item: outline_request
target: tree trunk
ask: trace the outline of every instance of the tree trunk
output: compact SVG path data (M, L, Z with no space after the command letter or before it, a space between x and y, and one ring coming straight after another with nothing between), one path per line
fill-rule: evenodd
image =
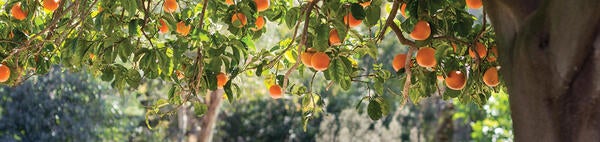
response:
M209 103L208 110L203 119L201 125L201 131L199 131L198 141L203 142L207 142L211 141L212 137L212 131L219 113L219 109L222 103L224 90L222 89L218 89L210 93L210 99ZM192 141L194 140L190 140L188 141Z
M496 33L501 65L502 65L501 74L506 82L510 96L510 103L514 128L515 141L600 141L600 109L596 108L600 105L600 0L484 0L485 6Z

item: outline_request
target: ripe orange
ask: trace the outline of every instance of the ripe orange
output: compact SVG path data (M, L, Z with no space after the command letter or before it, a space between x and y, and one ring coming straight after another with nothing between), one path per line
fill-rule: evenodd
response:
M232 16L232 20L231 21L233 25L238 27L239 28L240 28L246 25L247 24L247 20L246 16L242 13L237 13ZM235 23L238 22L240 23Z
M11 10L11 13L14 18L18 20L22 20L26 19L27 15L27 13L22 10L21 6L21 2L19 2L14 5L13 6Z
M89 57L92 61L93 60L95 59L95 54L91 53L90 52ZM36 56L36 62L38 58Z
M416 56L416 60L419 66L426 67L432 68L436 66L437 62L435 58L435 49L434 49L430 47L425 47L420 49L419 49Z
M267 8L268 10L269 4L270 6L270 1L268 0L254 0L255 4L256 2L256 7L258 12L265 11Z
M159 22L160 22L159 33L163 33L163 34L168 32L169 30L169 28L166 23L163 19L160 19Z
M44 0L43 3L44 10L45 9L49 11L54 11L58 8L60 1L61 0Z
M165 12L170 13L172 13L176 11L178 7L178 4L176 0L165 0L164 5L163 3L163 8Z
M273 86L269 87L269 91L270 95L273 99L277 99L282 98L282 89L279 85L275 84L276 85L271 85Z
M491 53L493 53L487 56L487 60L490 62L495 62L498 56L498 53L496 45L495 47L494 45L491 49Z
M338 33L336 29L331 29L329 33L329 44L333 46L336 46L341 45L341 41L339 37Z
M359 4L364 7L366 7L370 5L371 3L371 1L365 1L367 2L359 3Z
M315 51L313 50L315 49L309 48L308 48L306 52L301 53L301 60L303 64L307 67L313 67L311 63L312 56L313 56Z
M454 52L456 53L457 51L457 45L453 43L451 44Z
M351 13L348 13L345 17L344 15L344 19L343 19L345 24L349 26L351 28L355 27L361 24L362 20L359 20L354 17Z
M223 88L223 86L227 83L228 79L228 77L224 74L226 73L220 72L221 73L217 74L216 79L217 77L217 87L219 88Z
M175 70L175 73L177 77L177 79L181 80L182 79L185 77L183 72L179 71L180 70Z
M401 14L403 17L407 17L405 11L407 5L404 3L402 4L400 10L401 8Z
M392 64L393 67L396 72L405 67L406 59L406 54L397 54L394 58Z
M466 3L467 7L471 8L472 9L478 9L482 7L482 0L466 0Z
M466 85L466 81L465 74L464 74L460 71L452 70L454 71L450 71L447 75L448 75L445 82L446 82L447 87L453 90L462 90Z
M487 51L486 46L479 42L474 43L476 44L476 49L475 49L480 58L482 58L486 56L487 55ZM469 51L469 56L473 57L471 58L476 58L475 52L471 49Z
M234 1L232 0L225 0L225 3L228 5L233 5L234 3Z
M180 21L180 22L176 24L176 32L181 35L184 36L188 35L190 31L191 27L190 25L186 25L183 21Z
M3 64L0 64L0 83L2 83L8 81L8 80L10 76L10 69L8 68L9 67Z
M410 35L414 40L424 40L428 38L430 36L431 32L430 26L428 22L423 20L419 21L414 25L414 28Z
M315 70L320 71L328 70L327 69L329 65L330 61L330 60L329 56L323 52L318 52L314 54L313 54L311 58L311 64Z
M256 28L250 28L254 31L258 31L260 30L264 27L265 23L265 20L263 16L258 16L260 17L257 17L255 22Z
M492 67L488 69L487 69L482 78L484 82L487 86L494 87L498 85L499 83L498 75L498 71L496 67Z

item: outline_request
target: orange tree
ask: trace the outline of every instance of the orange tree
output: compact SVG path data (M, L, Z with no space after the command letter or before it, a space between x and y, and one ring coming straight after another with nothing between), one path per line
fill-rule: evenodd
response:
M32 74L46 74L52 64L59 64L71 70L85 69L105 81L111 82L113 87L123 89L137 87L142 79L160 79L173 83L168 100L160 100L147 110L149 115L160 115L169 113L161 108L168 105L179 106L189 101L200 109L204 105L207 109L203 124L202 138L208 137L224 93L230 101L236 99L236 90L240 89L233 81L242 73L249 72L269 79L267 86L273 98L289 96L302 98L303 117L307 120L321 112L323 103L319 95L312 91L314 87L338 86L348 90L353 82L370 86L362 101L368 101L368 114L373 119L378 119L387 113L388 106L381 96L385 93L401 94L405 103L408 99L417 104L420 99L438 94L446 98L457 98L462 102L484 104L491 93L505 88L499 73L500 67L496 60L498 52L503 48L497 48L493 29L486 19L486 12L480 0L398 0L391 1L373 0L323 0L301 1L267 0L77 0L10 0L2 3L3 8L0 14L0 83L8 85L17 85ZM408 48L407 53L388 53L400 55L392 61L378 60L376 65L361 65L355 61L361 58L378 58L378 43L387 35L395 36L402 45L397 48ZM292 29L293 33L273 47L257 48L254 41L262 36L266 30L273 30L277 27L268 27L266 21ZM310 72L315 75L321 72L329 84L303 84L290 79L292 72ZM394 92L382 85L391 78L397 78L403 81L402 92ZM483 16L478 18L467 11L483 11ZM383 68L382 64L393 64L394 69Z

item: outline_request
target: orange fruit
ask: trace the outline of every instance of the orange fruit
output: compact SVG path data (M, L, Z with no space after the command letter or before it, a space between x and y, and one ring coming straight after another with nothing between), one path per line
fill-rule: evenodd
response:
M175 70L175 73L177 77L177 79L181 80L182 79L185 77L183 72L179 71L180 70Z
M491 53L493 53L487 56L487 60L490 62L495 62L498 56L498 53L496 45L495 47L494 45L491 49Z
M183 21L180 21L180 22L176 24L176 32L183 36L185 36L189 34L191 27L190 25L186 25Z
M239 22L239 26L238 24L237 27L240 28L246 25L247 24L247 20L246 16L242 13L237 13L232 16L232 20L231 21L234 26L236 26L236 22Z
M364 7L366 7L370 5L371 3L371 1L365 1L367 2L359 3L359 4Z
M420 21L419 21L414 25L414 29L413 30L410 34L411 38L412 38L415 40L424 40L428 38L430 36L431 32L430 26L428 22L423 20Z
M44 0L43 3L44 10L45 9L49 11L54 11L58 8L60 1L61 0Z
M234 1L232 0L225 0L225 3L228 5L233 5L234 3Z
M453 43L451 44L454 52L456 53L457 51L457 45Z
M466 85L466 81L465 74L460 71L459 71L454 70L449 72L447 77L445 80L447 87L453 90L462 90Z
M26 19L27 15L27 13L22 10L21 6L21 2L19 2L14 5L13 6L11 9L11 13L14 18L18 20L22 20Z
M496 67L492 67L488 69L487 69L482 78L484 82L487 86L494 87L498 85L499 83L498 75L498 71Z
M219 74L218 73L216 77L217 79L217 87L219 88L223 88L223 86L227 83L228 79L228 78L225 73L221 72Z
M320 71L322 71L327 70L328 66L329 66L330 60L329 56L323 52L316 52L318 53L314 53L311 58L311 64L315 70Z
M392 65L394 69L396 72L405 67L406 59L406 54L397 54L393 59Z
M420 49L419 49L416 56L416 60L419 66L426 67L432 68L436 66L437 62L435 58L435 49L434 49L430 47L425 47Z
M357 26L361 24L362 20L359 20L354 17L351 13L348 13L345 17L344 15L344 19L343 19L345 24L352 28Z
M486 56L487 55L487 51L486 46L479 42L474 43L476 44L476 48L475 49L480 58L482 58ZM473 57L471 58L476 58L475 51L474 53L472 49L470 49L469 52L469 56Z
M256 2L256 7L258 12L265 11L267 8L268 10L269 4L270 6L270 1L268 0L254 0L255 4Z
M271 86L270 85L269 90L270 95L273 99L277 99L282 98L282 88L278 85L276 84Z
M466 4L468 8L474 9L478 9L482 7L482 0L466 0Z
M264 26L265 24L265 20L263 16L259 16L259 18L258 16L255 22L256 28L252 28L253 31L257 31L261 30Z
M308 48L306 52L301 53L301 60L303 64L307 67L313 67L311 63L312 56L314 55L314 49L310 48Z
M331 29L329 33L329 44L333 46L336 46L341 45L341 41L339 37L338 33L336 29Z
M403 17L407 17L406 14L405 10L407 5L404 3L401 5L400 11L401 9L401 14Z
M3 64L0 64L0 83L2 83L8 81L8 80L10 76L10 69L8 68L9 67Z
M166 23L163 19L160 19L159 22L160 22L159 33L163 33L163 34L168 32L169 30L169 28Z
M89 57L92 61L93 60L95 59L95 54L91 53L90 52ZM35 58L37 59L37 57ZM37 61L38 60L36 60L36 61Z
M170 13L172 13L176 11L178 7L178 4L176 0L165 0L164 5L163 3L163 8L165 12Z

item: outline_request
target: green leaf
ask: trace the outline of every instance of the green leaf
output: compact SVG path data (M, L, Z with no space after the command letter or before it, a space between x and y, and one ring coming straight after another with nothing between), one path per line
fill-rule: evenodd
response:
M298 7L294 7L290 9L289 9L286 14L285 19L284 17L287 26L289 27L287 28L293 28L295 25L299 17L300 12L300 8Z
M381 15L381 8L377 6L369 6L368 8L367 6L366 13L365 24L367 27L371 27L377 24L380 19Z
M141 80L141 76L139 72L138 71L134 69L130 69L127 74L127 78L126 80L130 87L137 88L139 85Z
M368 48L367 53L370 56L374 59L377 60L378 51L377 46L374 42L370 41L371 42L367 42L367 44L366 44Z
M134 36L138 35L138 30L137 32L138 27L138 23L136 19L132 19L134 20L130 20L128 29L129 33L130 36Z
M106 67L108 68L105 68L101 70L103 74L101 75L101 79L104 81L112 81L114 77L114 75L113 71L111 67Z
M129 14L130 16L134 15L138 6L137 1L138 0L123 0L121 1L122 5Z
M320 98L318 95L314 94L305 94L302 100L302 112L312 112L316 110L318 106L319 105L317 105Z
M365 11L361 5L357 3L352 3L350 8L352 15L352 16L358 20L364 20L365 18Z
M370 100L367 108L367 112L369 116L372 120L378 120L382 117L382 113L380 103L374 100Z
M201 103L194 103L194 114L198 117L199 117L203 115L207 112L208 108L209 107L205 104Z

